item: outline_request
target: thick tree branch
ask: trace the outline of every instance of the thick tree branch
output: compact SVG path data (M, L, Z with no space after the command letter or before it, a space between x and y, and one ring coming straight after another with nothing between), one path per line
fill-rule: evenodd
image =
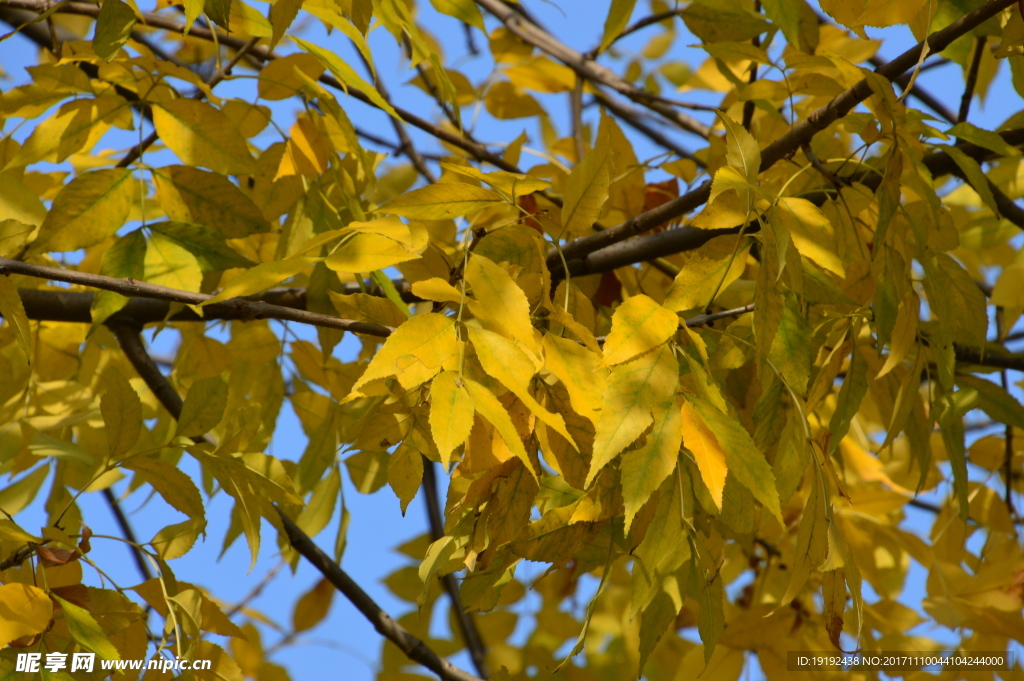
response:
M513 34L557 59L575 71L580 76L594 83L607 86L637 103L647 107L687 131L706 139L710 133L710 128L699 121L679 111L673 106L662 101L656 96L629 83L609 69L564 44L536 25L525 21L520 14L498 0L475 0L478 4L500 20Z
M710 179L693 190L655 209L634 217L616 226L593 235L577 239L561 248L566 259L581 258L592 252L631 237L667 220L674 219L706 203L710 197L711 183ZM780 160L790 155L835 121L849 113L853 108L873 93L865 78L813 113L783 136L762 150L760 172L764 172ZM930 35L926 40L932 52L942 51L956 39L1013 4L1014 0L993 0L980 8L969 13L949 26ZM916 65L924 46L923 41L875 71L891 81ZM496 0L477 0L482 3L492 3ZM558 255L555 251L548 256Z
M0 274L11 273L44 279L82 285L115 292L130 297L141 297L193 305L198 305L211 299L212 295L179 290L132 280L121 279L0 258ZM222 307L227 311L233 310L240 318L286 320L380 337L390 335L394 328L366 322L344 319L242 298L233 298L204 308L212 311Z
M414 636L386 613L339 565L328 557L280 508L275 505L291 546L309 562L357 608L373 625L376 631L396 645L407 657L429 669L444 681L484 681L479 677L475 676L455 666L432 650L421 640Z
M459 584L454 574L449 573L440 578L449 598L464 640L478 674L484 679L490 679L490 673L486 663L487 650L471 613L467 612L462 605ZM441 505L438 495L435 464L424 456L423 461L424 470L423 481L424 497L432 540L437 541L445 536Z

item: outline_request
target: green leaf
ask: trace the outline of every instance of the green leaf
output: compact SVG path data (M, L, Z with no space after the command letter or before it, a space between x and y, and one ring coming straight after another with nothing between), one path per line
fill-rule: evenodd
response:
M468 184L447 182L429 185L398 196L377 209L381 213L416 219L431 220L440 220L456 218L475 211L507 202L500 194L488 189Z
M801 518L797 534L796 553L796 564L791 571L789 584L783 598L777 607L788 605L803 589L812 571L820 567L825 561L829 552L829 532L830 525L827 500L822 496L820 478L816 477L812 485Z
M836 451L842 439L846 436L853 418L856 414L867 391L867 362L854 345L849 366L836 400L836 407L829 424L829 430L831 435L829 450L830 455ZM857 338L860 326L858 324L854 333L850 336Z
M145 263L147 244L142 230L136 229L119 238L104 252L100 266L100 275L123 279L145 280ZM98 290L94 293L91 307L92 329L129 304L130 298L111 291Z
M228 385L219 375L195 381L190 388L184 402L175 435L182 435L193 438L203 435L219 424L223 416L227 401Z
M246 237L251 234L270 232L271 226L255 203L223 175L185 166L171 166L152 170L157 192L157 201L172 221L202 226L219 234L225 239ZM168 227L168 236L179 236L171 232L182 228ZM161 229L162 222L153 227Z
M256 264L244 257L228 245L221 234L202 225L173 221L166 221L150 224L149 228L192 254L203 272L215 272L235 268L251 268Z
M87 172L78 175L58 193L27 254L34 255L49 251L71 251L97 244L116 232L124 224L139 186L133 181L131 170L114 168Z
M92 43L94 52L103 59L109 62L116 56L119 49L125 45L136 22L136 15L130 6L120 0L104 0L96 20L95 34Z
M153 122L162 142L187 165L201 166L225 175L251 175L256 168L245 140L237 128L223 112L204 102L188 98L160 102L153 107Z
M947 135L961 139L994 152L999 155L1013 158L1021 156L1022 152L1017 148L1011 145L998 133L978 128L970 123L966 122L961 122L946 131Z
M138 395L124 376L116 368L112 368L105 375L106 390L101 398L100 410L104 421L109 453L112 459L130 451L138 440L143 426L142 406Z
M690 401L701 418L710 428L715 435L721 447L725 451L727 467L732 476L752 493L754 497L783 525L779 497L773 472L763 453L759 451L746 429L734 417L721 411L710 403L695 397L689 397Z
M683 600L678 583L674 575L669 575L663 581L662 588L643 611L639 635L640 639L639 652L639 669L642 674L646 663L658 642L673 623L683 606Z
M64 618L70 632L75 641L86 649L96 653L99 658L106 660L121 660L118 650L110 641L97 621L89 611L62 598L51 592L50 596L61 606Z
M978 399L975 406L981 409L996 422L1024 429L1024 407L1009 393L998 384L980 377L972 375L956 375L956 382L963 390L976 390Z
M18 344L24 353L27 360L31 363L32 351L32 336L30 324L17 288L8 276L0 274L0 314L8 325L13 331Z
M604 52L608 47L622 32L626 27L632 15L636 4L636 0L612 0L610 8L604 24L604 30L600 46L597 52ZM641 671L643 666L641 663Z
M729 165L737 170L746 178L749 183L754 184L760 171L761 159L760 149L757 142L749 132L723 112L718 114L728 132L727 137L727 161Z

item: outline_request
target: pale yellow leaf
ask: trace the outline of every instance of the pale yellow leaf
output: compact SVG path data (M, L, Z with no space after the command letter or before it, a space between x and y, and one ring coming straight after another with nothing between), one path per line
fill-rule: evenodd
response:
M653 299L641 294L629 298L618 307L613 315L611 331L605 340L602 366L612 366L632 359L655 348L673 337L679 325L679 319L677 314L659 305Z
M429 313L414 317L401 325L387 340L370 362L366 370L353 387L354 391L373 380L397 375L401 385L408 389L428 380L438 373L443 363L458 353L458 343L454 327L455 320L440 314Z
M465 278L472 288L475 301L469 301L468 306L471 312L487 327L519 342L535 355L539 355L539 348L535 339L528 299L523 291L503 268L484 256L472 255L466 268Z
M225 175L251 175L256 167L244 138L223 112L204 102L188 98L164 101L153 107L153 121L160 138L185 164L204 167Z
M452 451L469 438L473 422L474 409L472 399L458 375L456 371L445 371L436 376L431 384L430 414L429 418L432 434L441 457L441 464L448 470Z

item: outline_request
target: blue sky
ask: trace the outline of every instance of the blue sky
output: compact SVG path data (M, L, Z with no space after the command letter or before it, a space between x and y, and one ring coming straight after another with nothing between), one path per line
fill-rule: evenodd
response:
M403 614L408 605L391 595L380 579L410 561L393 549L427 530L421 494L403 519L396 496L386 486L371 496L357 493L345 475L344 500L351 517L343 566L391 615ZM294 679L335 677L353 681L372 680L382 641L367 621L338 594L326 621L274 655L273 661L288 668ZM243 598L277 562L272 529L264 523L264 545L257 566L248 574L249 554L244 541L239 541L218 560L230 510L230 499L221 493L208 505L209 537L185 557L171 562L178 579L202 585L229 604ZM526 5L553 33L578 50L587 50L599 41L609 2L574 0L551 2L534 0ZM400 62L392 37L380 29L369 37L377 68L398 102L422 115L438 113L432 99L399 85L416 75ZM489 59L474 60L467 54L463 28L450 18L437 15L424 1L421 22L441 42L447 57L476 84L489 75ZM286 627L290 622L292 603L318 580L320 575L303 562L292 579L284 569L252 605ZM1021 106L1004 68L983 105L975 102L970 121L982 127L993 129ZM139 538L145 541L166 524L182 519L160 501L135 494L123 503ZM305 436L286 401L270 453L281 459L298 459L305 446ZM35 55L25 40L14 38L0 45L0 63L10 79L0 85L4 90L27 81L23 69ZM963 81L957 66L945 66L924 74L919 83L956 109ZM524 130L536 139L536 125L532 120L500 122L481 115L475 133L478 139L509 142ZM127 549L96 540L92 544L109 558L104 564L121 585L131 585L140 581ZM338 97L356 125L393 139L390 123L380 114L353 100ZM85 495L81 502L84 516L97 534L119 534L100 495ZM884 30L868 29L869 36L883 40L881 55L890 59L913 43L905 27ZM707 55L701 50L685 46L698 43L677 20L676 27L681 34L670 54L697 67ZM562 135L568 130L566 95L545 96ZM915 564L903 600L916 607L923 592L923 571ZM222 84L217 91L251 99L255 90L251 78ZM305 36L323 40L342 55L353 56L340 34L328 37L311 25ZM175 332L163 332L151 345L157 354L173 354L177 340ZM638 52L658 29L648 29L620 43L621 50ZM932 519L929 514L908 509L908 526L926 534ZM661 153L640 135L632 135L640 159ZM333 544L338 515L317 540L327 551ZM352 358L356 344L348 337L334 352L344 361ZM273 103L275 110L284 116L300 109L296 100ZM38 503L18 519L28 528L39 522ZM421 150L438 149L425 134L409 128ZM289 334L316 342L313 330L291 324ZM281 636L262 626L264 648L274 645ZM634 18L648 14L648 3L640 0ZM486 50L486 37L476 31L475 44ZM679 134L678 141L696 147L696 140ZM518 575L537 573L536 566L526 566ZM437 633L447 630L440 616L437 620ZM456 662L467 669L470 662L462 655ZM472 121L472 110L465 110L464 119ZM525 165L534 162L524 154ZM167 151L167 163L175 162Z

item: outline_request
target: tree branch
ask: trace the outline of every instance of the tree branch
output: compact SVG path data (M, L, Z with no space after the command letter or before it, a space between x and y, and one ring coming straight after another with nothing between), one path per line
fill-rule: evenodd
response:
M980 66L987 40L983 35L976 38L975 50L966 77L965 88L961 100L957 122L965 122L968 117L976 86Z
M117 499L109 487L101 491L104 499L115 518L125 539L131 544L130 549L137 568L144 581L151 579L153 575L145 558L138 546L138 542L135 534Z
M115 292L128 297L141 297L193 305L199 305L214 297L208 294L189 292L127 279L121 279L0 258L0 274L11 273L44 279L82 285ZM233 298L203 309L233 311L239 318L256 319L275 319L291 321L375 336L386 337L395 330L391 327L365 322L344 319L242 298Z
M377 632L392 642L410 659L429 669L444 681L484 681L480 678L452 665L393 619L335 562L328 557L279 507L275 505L291 546L309 562L369 620Z
M592 252L626 239L665 221L677 218L707 202L710 197L711 181L707 180L695 189L657 208L634 217L614 227L569 243L561 249L567 259L581 258ZM783 136L762 150L760 172L766 171L780 160L790 155L835 121L843 117L872 93L865 78L813 113ZM1011 5L1015 0L994 0L969 13L949 26L930 35L926 40L931 52L942 51L956 39ZM925 44L921 42L875 71L891 81L916 65ZM476 0L481 3L492 3L497 0ZM549 257L557 257L557 252L550 252Z
M654 95L631 84L606 67L597 63L561 42L534 24L524 21L521 15L498 0L474 0L478 4L500 20L513 34L557 59L575 71L580 76L596 84L602 84L616 91L637 103L649 108L685 130L704 138L710 134L710 128L699 121L677 110Z
M449 573L440 578L451 602L451 606L455 614L464 640L478 674L484 679L490 679L490 673L486 663L487 650L472 615L463 608L458 582L454 574ZM435 463L423 456L424 473L423 478L423 490L432 539L436 541L445 536L444 527L437 487Z

